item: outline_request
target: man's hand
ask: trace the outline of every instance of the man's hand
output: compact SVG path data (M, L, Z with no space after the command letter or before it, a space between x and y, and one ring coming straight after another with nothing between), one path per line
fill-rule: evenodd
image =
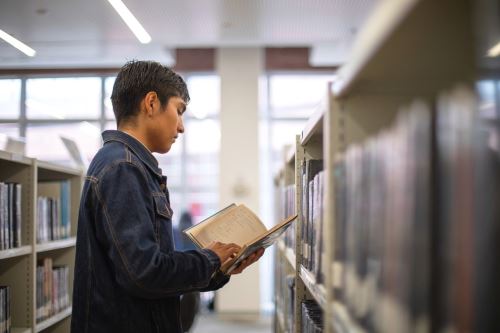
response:
M219 257L221 264L222 264L232 257L234 257L235 254L240 251L241 247L236 244L232 243L227 244L225 243L217 242L213 242L206 247L206 248L211 250Z
M266 251L262 248L252 254L240 263L230 274L230 275L239 274L249 266L260 259L264 253Z

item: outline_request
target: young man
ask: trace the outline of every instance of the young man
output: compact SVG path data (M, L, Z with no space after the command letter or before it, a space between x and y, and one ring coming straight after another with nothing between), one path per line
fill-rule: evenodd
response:
M190 98L183 78L157 62L133 61L122 67L115 82L111 98L117 122L118 131L104 131L103 136L104 144L90 164L83 188L78 225L71 329L73 333L125 332L182 332L179 309L179 295L193 291L203 291L219 289L230 279L219 271L220 265L240 249L236 244L215 243L204 249L181 252L175 252L172 231L172 213L166 179L151 152L167 153L179 134L184 132L182 117ZM234 273L239 273L262 256L264 250L259 250L240 266Z

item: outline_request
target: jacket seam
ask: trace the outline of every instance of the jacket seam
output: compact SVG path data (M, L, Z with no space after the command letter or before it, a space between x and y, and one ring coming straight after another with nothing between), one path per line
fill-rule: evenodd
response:
M149 166L148 161L145 161L143 157L139 155L141 154L135 150L129 143L119 138L114 137L110 139L105 141L105 143L111 141L117 141L123 143L125 146L136 154L134 155L144 163ZM161 177L162 175L157 172L158 171L152 170L157 176ZM151 167L150 165L151 169L154 169Z

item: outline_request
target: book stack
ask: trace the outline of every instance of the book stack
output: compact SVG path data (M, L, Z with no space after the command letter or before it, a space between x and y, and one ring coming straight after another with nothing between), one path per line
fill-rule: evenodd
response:
M322 239L323 201L324 176L322 160L307 160L303 162L302 171L302 190L303 188L302 209L302 242L303 246L302 261L302 265L308 270L313 273L316 278L316 282L322 283L323 279L323 273L321 267L321 260L323 249Z
M319 333L323 332L323 317L322 310L316 302L312 300L308 300L301 303L301 308L302 328L301 333Z
M288 301L286 315L287 313L287 318L286 318L288 330L290 332L295 332L294 327L294 319L295 297L295 283L296 283L294 274L289 274L286 278L286 284L287 288L286 293L287 293L286 298Z
M296 191L295 189L295 185L290 185L283 188L283 192L282 199L283 197L282 208L282 213L280 217L281 220L285 219L290 216L296 215L295 200ZM285 232L284 240L285 242L285 246L294 250L295 251L296 240L295 233L295 227L289 227Z
M36 272L36 298L37 302L36 307L36 321L38 322L48 318L67 308L70 304L69 295L69 271L68 266L53 266L52 258L45 258L39 262Z
M281 319L285 319L283 317L285 313L285 309L286 281L285 283L286 275L286 266L285 268L286 263L282 261L277 261L275 267L275 276L277 277L275 287L275 306L276 304L275 310L278 315L281 316Z
M21 246L21 188L21 184L0 182L0 250L4 250L19 247Z
M10 287L6 286L0 286L0 333L11 333L11 314L10 310L11 302L11 296Z
M41 243L51 241L68 238L70 235L71 229L69 205L70 201L70 195L69 182L62 182L60 185L60 197L53 197L39 196L37 203L37 243Z
M427 332L430 322L430 228L431 122L430 111L424 104L414 103L408 112L402 112L393 128L362 144L350 146L334 167L335 209L335 242L333 284L336 301L344 304L350 318L367 331L387 331L408 332L422 328Z
M460 88L441 96L435 113L424 102L416 102L401 113L393 127L364 143L350 146L338 160L333 171L335 196L335 214L333 280L335 300L343 305L349 318L366 331L387 331L404 332L417 331L500 332L500 324L494 304L500 304L500 289L497 282L500 277L500 264L495 256L500 239L500 211L497 207L500 199L500 155L490 144L492 135L498 136L498 128L488 132L477 117L477 103L471 90Z
M436 198L439 205L435 214L434 235L436 252L434 257L433 286L436 291L433 301L433 321L436 329L461 332L500 332L500 320L497 314L497 306L500 302L500 288L498 282L500 275L500 264L497 257L498 247L500 243L500 212L498 208L500 197L500 169L498 145L499 131L499 118L483 123L478 119L477 102L473 92L464 88L459 88L449 93L441 94L437 107L438 113L436 124L437 170L438 187Z

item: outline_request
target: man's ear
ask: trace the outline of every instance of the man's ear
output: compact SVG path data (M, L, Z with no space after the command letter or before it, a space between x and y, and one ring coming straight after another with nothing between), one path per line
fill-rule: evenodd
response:
M154 109L154 104L157 103L158 99L156 92L152 91L146 94L144 98L144 104L147 114L147 115L152 116Z

